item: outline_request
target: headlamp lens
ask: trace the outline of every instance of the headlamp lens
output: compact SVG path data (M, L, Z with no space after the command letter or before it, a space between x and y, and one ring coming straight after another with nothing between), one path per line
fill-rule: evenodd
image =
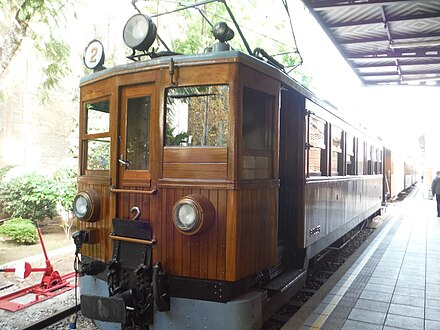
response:
M81 218L85 217L90 206L87 199L82 195L77 195L74 200L73 207L74 213L76 217Z
M188 203L183 203L176 207L174 214L174 218L175 222L179 229L183 230L184 231L188 231L194 228L197 223L197 213L195 207Z

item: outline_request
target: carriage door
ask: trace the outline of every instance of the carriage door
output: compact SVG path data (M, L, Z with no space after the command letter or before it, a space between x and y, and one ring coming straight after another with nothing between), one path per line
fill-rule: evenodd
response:
M134 216L129 211L134 206L138 206L141 210L142 214L141 219L149 219L150 197L152 195L151 180L151 161L150 157L151 145L151 119L153 100L153 85L144 85L140 86L128 87L122 89L119 135L118 166L118 178L117 197L117 217L125 218Z

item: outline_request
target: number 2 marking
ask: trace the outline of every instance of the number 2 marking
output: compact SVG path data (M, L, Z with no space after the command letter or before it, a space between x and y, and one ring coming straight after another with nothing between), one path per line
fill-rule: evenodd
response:
M96 62L96 58L98 51L97 47L93 47L91 50L91 53L90 62Z

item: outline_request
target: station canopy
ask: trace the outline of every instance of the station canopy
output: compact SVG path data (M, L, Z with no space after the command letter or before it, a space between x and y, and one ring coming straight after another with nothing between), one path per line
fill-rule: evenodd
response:
M384 85L440 85L440 0L303 0L303 1L365 86Z

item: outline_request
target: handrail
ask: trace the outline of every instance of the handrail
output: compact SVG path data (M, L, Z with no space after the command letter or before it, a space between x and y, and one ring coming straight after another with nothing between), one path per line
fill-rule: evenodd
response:
M154 238L151 240L138 239L134 238L127 237L114 235L110 235L110 238L114 240L119 240L128 242L141 244L148 245L152 245L156 244L156 240Z
M110 187L110 192L115 193L128 193L143 194L152 195L156 193L157 191L157 189L155 188L151 190L145 191L147 190L138 190L124 189L120 189L112 187Z

